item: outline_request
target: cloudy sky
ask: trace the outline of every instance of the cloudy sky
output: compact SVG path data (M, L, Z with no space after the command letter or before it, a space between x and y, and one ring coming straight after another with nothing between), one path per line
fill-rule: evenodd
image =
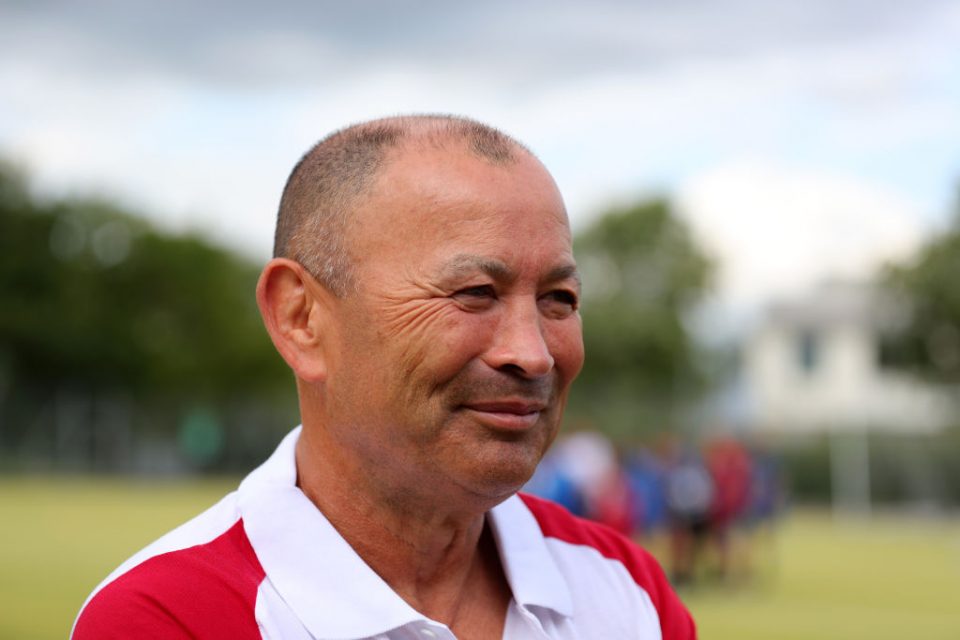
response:
M287 173L301 153L323 134L353 121L414 110L466 114L499 126L529 144L552 171L566 197L575 226L583 226L606 205L652 194L669 194L721 267L716 299L729 308L748 309L829 276L860 277L884 259L902 256L946 220L960 184L960 4L952 0L893 2L858 0L587 1L389 2L210 2L110 0L83 3L0 0L0 154L27 166L40 193L102 193L119 199L168 228L200 230L259 259L268 255L276 205Z

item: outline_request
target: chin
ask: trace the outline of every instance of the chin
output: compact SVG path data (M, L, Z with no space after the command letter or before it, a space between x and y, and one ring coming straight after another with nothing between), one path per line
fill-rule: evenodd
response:
M471 484L477 494L485 498L501 502L519 491L531 478L541 457L539 450L535 452L514 450L507 452L502 451L492 460L473 471Z

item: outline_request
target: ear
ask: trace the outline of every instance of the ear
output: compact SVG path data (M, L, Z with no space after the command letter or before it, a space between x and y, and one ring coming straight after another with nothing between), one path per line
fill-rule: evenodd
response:
M299 379L309 382L324 382L327 376L329 333L334 330L331 309L332 295L307 272L305 268L297 262L283 258L274 258L264 267L258 282L256 296L259 309L266 329L278 351Z

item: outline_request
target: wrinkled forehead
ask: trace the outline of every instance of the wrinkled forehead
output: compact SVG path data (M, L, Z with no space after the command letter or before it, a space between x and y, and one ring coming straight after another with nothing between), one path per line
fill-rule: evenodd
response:
M526 245L536 243L546 252L568 256L561 260L572 260L570 230L563 201L553 179L536 158L522 150L510 162L492 162L462 149L412 147L393 156L383 166L364 201L359 205L352 231L351 248L358 266L363 269L365 263L393 260L407 264L431 261L438 253L465 251L490 255L522 254Z

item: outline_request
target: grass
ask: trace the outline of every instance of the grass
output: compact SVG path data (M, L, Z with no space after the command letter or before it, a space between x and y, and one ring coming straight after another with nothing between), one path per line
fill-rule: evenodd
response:
M960 638L960 520L913 520L900 516L879 516L869 520L834 521L827 513L799 512L789 517L772 537L750 549L751 579L723 587L706 585L683 593L705 640L756 639L877 640L911 638L931 640ZM0 640L28 640L66 637L76 613L89 591L121 561L167 530L209 506L237 484L233 479L154 482L139 480L73 478L0 478Z
M835 521L829 514L805 512L790 516L767 545L755 545L753 553L765 558L754 566L754 580L736 588L698 590L683 594L705 638L757 638L839 640L912 638L927 640L960 639L960 520L913 519L891 515Z
M237 484L235 480L217 480L148 482L139 480L113 480L78 478L34 479L0 479L0 640L30 640L66 638L76 614L88 593L122 561L166 531L211 505Z

